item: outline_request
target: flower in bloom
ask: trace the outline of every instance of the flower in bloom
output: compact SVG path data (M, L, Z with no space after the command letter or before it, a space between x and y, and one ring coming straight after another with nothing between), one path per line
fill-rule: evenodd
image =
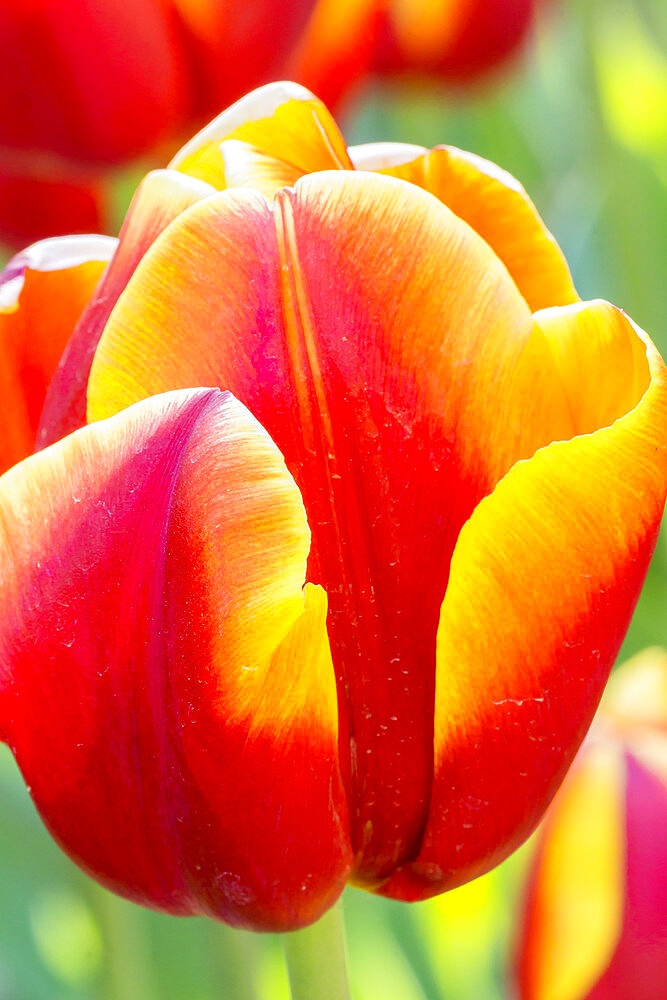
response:
M62 232L94 232L104 224L106 190L101 176L104 169L141 155L153 154L159 144L178 140L187 126L200 123L251 88L280 74L286 56L306 23L313 0L244 0L243 5L226 0L132 0L5 0L0 7L0 89L5 96L0 124L0 243L19 246L28 241Z
M149 173L137 193L113 256L82 314L50 385L36 437L41 451L12 467L0 481L1 578L0 733L11 747L53 836L86 871L130 898L175 913L207 913L246 927L288 929L316 919L349 882L397 899L425 899L487 871L523 840L538 822L584 737L631 615L656 538L667 485L667 385L664 365L648 338L608 302L580 302L564 259L520 185L492 164L456 149L379 144L348 149L326 108L303 88L283 83L252 93L187 144L166 170ZM28 279L14 283L15 323L24 307ZM62 267L57 293L67 299L71 268Z
M529 882L519 952L519 982L521 1000L661 1000L667 980L667 710L667 652L653 648L637 656L614 675L588 738L551 808L541 832Z
M527 37L540 0L318 0L294 54L291 66L293 74L330 104L335 104L351 87L370 75L388 78L406 74L434 77L455 85L470 83L507 60Z

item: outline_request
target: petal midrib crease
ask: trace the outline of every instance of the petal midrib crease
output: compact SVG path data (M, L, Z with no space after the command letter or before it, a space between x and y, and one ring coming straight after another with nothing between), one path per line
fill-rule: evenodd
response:
M354 474L355 464L349 441L334 412L339 400L331 398L331 386L326 384L320 352L326 349L319 336L302 269L291 191L278 192L272 205L276 229L285 341L306 455L316 459L309 472L307 456L299 468L290 469L303 493L312 535L307 580L324 585L330 602L327 624L337 682L339 714L339 759L350 810L352 843L358 862L353 880L370 886L382 880L398 862L409 859L418 849L427 814L433 763L432 727L435 668L435 642L431 672L423 669L426 703L418 743L419 768L412 768L412 792L402 809L388 809L382 795L383 782L391 785L390 773L407 771L401 760L406 739L386 737L393 730L399 731L406 708L403 689L397 686L380 710L374 685L357 681L367 661L386 671L391 686L391 666L399 675L402 657L390 649L381 626L396 612L384 607L377 583L383 571L364 512L368 506L363 495L364 483ZM367 624L375 618L379 624L372 631ZM313 492L312 483L320 479L321 486ZM412 717L415 708L407 707L407 717ZM437 609L432 601L435 630ZM415 732L411 719L406 718L407 726ZM377 726L372 732L371 717Z

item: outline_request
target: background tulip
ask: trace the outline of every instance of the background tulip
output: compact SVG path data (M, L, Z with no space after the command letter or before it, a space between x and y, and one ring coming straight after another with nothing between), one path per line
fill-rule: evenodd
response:
M636 657L615 673L588 739L549 812L537 845L526 898L518 962L519 994L528 1000L660 1000L667 980L667 676L667 653L653 648Z
M469 83L505 62L525 40L540 0L399 0L351 0L343 4L338 0L318 0L291 66L291 73L333 106L355 86L370 76L383 77L411 76L428 77L459 85Z
M392 3L375 0L293 0L279 5L273 0L247 0L241 7L226 0L142 0L129 6L121 0L75 0L64 5L53 0L7 0L0 11L0 86L8 98L0 114L0 245L17 246L58 233L116 229L112 211L124 194L109 170L141 156L159 159L161 148L174 147L185 130L200 123L251 88L278 76L293 75L333 105L370 74L392 75L405 70L435 75L451 82L469 82L506 59L524 38L532 20L536 0L449 0L434 4Z
M6 0L0 8L0 89L5 96L0 114L0 243L19 245L42 237L70 231L90 232L112 224L108 217L111 194L103 189L103 170L139 156L155 155L161 144L176 144L186 127L201 122L252 87L280 75L285 56L301 31L312 5L310 0L293 0L279 5L272 0L247 0L241 5L219 0L138 0L129 4L121 0Z
M283 83L254 92L206 128L138 192L113 258L81 318L54 380L38 437L52 446L11 469L0 483L0 520L5 554L0 725L52 833L84 870L130 898L173 913L205 913L244 927L287 930L309 923L331 906L347 881L398 899L425 899L489 870L527 837L548 804L586 731L628 623L653 549L667 490L667 383L664 366L652 343L607 302L580 303L562 256L519 184L491 164L451 148L376 145L348 150L326 108L303 88Z

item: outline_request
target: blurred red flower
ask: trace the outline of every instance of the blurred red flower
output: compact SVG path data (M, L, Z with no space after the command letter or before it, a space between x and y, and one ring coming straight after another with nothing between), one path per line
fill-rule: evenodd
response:
M319 0L290 66L292 76L305 84L333 107L357 84L371 76L392 77L403 75L437 78L449 84L469 84L505 62L518 48L528 35L536 10L546 0Z
M518 963L519 992L522 1000L664 1000L667 979L667 652L652 648L632 659L614 674L586 742L549 811L538 842L526 899Z
M186 128L193 128L253 87L284 74L284 62L306 21L314 0L242 0L67 0L4 0L0 6L0 91L3 96L0 117L0 243L15 246L60 233L99 231L105 213L101 183L102 170L142 155L155 155L161 143L176 145Z
M196 125L255 86L287 74L303 82L332 106L370 74L393 75L401 71L436 76L451 83L467 83L506 60L527 35L538 0L345 0L243 0L134 0L6 0L0 7L0 88L4 96L0 117L0 244L20 246L54 234L109 230L110 177L105 183L105 171L141 156L159 156L159 146L176 143L186 128Z

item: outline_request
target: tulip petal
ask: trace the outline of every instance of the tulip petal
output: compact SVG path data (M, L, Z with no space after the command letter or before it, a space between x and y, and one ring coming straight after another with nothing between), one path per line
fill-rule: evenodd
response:
M435 771L429 817L420 854L382 888L385 894L405 898L424 898L481 874L502 859L529 834L557 788L589 724L630 619L654 546L665 501L667 458L664 430L667 419L667 380L663 364L650 342L645 345L624 314L605 303L595 302L537 314L536 321L550 345L572 409L576 438L558 441L511 469L489 497L481 502L459 535L439 625L435 720Z
M223 141L219 148L224 166L225 183L227 187L248 187L258 191L270 200L282 188L294 185L304 172L301 168L265 153L257 147L234 139Z
M272 157L285 169L285 165L300 174L351 166L344 141L333 119L324 104L303 87L290 82L269 84L250 93L224 112L184 146L172 160L169 166L206 182L219 189L231 186L220 147L223 140L235 140L246 144L246 155L255 148L261 163ZM234 166L231 171L234 183L238 184L238 167ZM227 155L233 156L233 146Z
M520 969L521 995L532 1000L583 1000L608 965L621 935L625 898L626 840L624 827L625 763L621 749L605 743L587 747L556 798L543 829L536 859L536 867L529 889L529 908L523 935Z
M379 143L349 148L349 154L356 169L375 170L404 179L431 192L474 229L491 247L504 264L533 312L551 306L567 305L579 301L565 259L522 186L508 173L489 161L453 147L441 146L428 151L413 146L396 143Z
M338 767L336 689L325 627L326 597L319 587L302 589L310 537L300 496L275 446L253 417L230 395L203 389L162 395L143 402L112 419L84 428L13 468L0 482L0 542L5 558L0 597L4 611L0 633L0 731L13 750L36 803L55 837L84 869L127 897L173 913L205 913L258 929L288 929L316 919L342 891L350 863L345 804Z
M480 238L429 194L392 178L342 171L308 176L277 197L272 209L257 193L237 189L214 196L185 213L160 239L139 267L110 318L95 359L89 385L89 419L104 417L144 396L190 384L216 384L231 391L247 405L277 443L302 493L313 535L308 579L323 585L329 597L329 632L341 695L341 759L352 809L352 831L358 858L355 879L373 884L418 847L430 796L436 630L452 552L460 529L478 503L517 460L531 456L539 446L575 433L547 343L498 258Z
M148 174L137 189L121 231L117 251L85 309L67 345L47 393L37 435L37 448L43 448L86 423L86 386L96 347L112 309L139 262L157 237L182 211L215 191L210 186L174 171L158 170Z
M427 148L419 145L392 141L369 143L348 147L348 153L355 169L370 171L385 172L392 176L400 175L403 170L408 176L404 178L414 183L413 176L418 178L422 176L418 162L419 158L426 156L429 152Z
M38 423L47 389L64 348L116 245L116 241L108 237L82 236L53 238L34 245L12 259L0 276L0 393L3 403L0 425L0 473L33 451Z

